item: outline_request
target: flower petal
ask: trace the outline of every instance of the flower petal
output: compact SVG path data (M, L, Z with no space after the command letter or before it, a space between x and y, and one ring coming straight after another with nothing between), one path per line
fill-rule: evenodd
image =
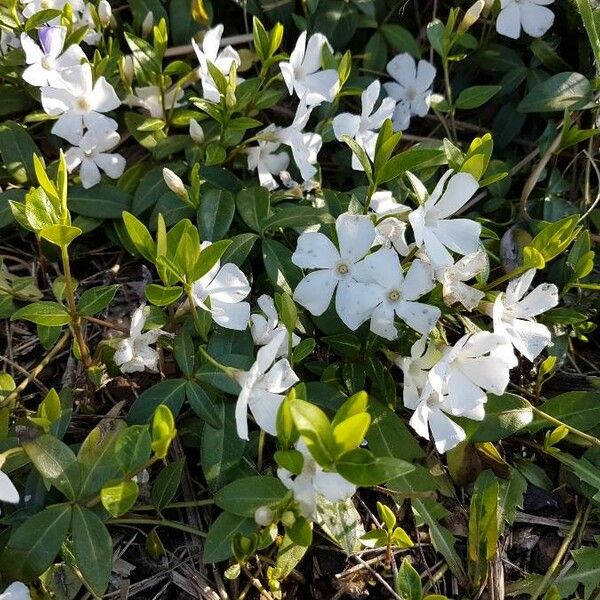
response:
M429 416L429 424L437 451L441 453L444 453L452 449L466 439L465 431L457 424L440 410L432 410Z
M470 173L461 172L454 175L450 178L444 192L435 204L437 219L444 219L453 215L469 201L479 187L478 183Z
M371 247L375 236L375 231L373 223L370 217L366 215L352 215L348 213L344 213L337 218L336 227L341 257L351 262L356 262L365 256Z
M211 303L215 300L225 303L236 303L241 301L248 296L251 290L250 285L244 273L234 263L228 263L222 266L212 281L207 287L209 295L211 299Z
M518 39L521 31L521 18L519 8L515 3L511 3L501 10L496 21L496 30L500 34L513 39Z
M331 269L325 269L313 272L306 276L298 285L295 289L293 297L295 301L305 308L314 316L319 316L324 313L330 303L338 281Z
M265 390L255 388L252 392L249 399L248 404L251 411L257 424L262 430L271 435L277 435L276 424L277 414L280 406L285 396L279 394L275 394Z
M323 234L319 232L305 232L298 237L296 249L291 258L293 263L300 268L323 268L325 269L334 268L340 257L338 250L331 241Z
M18 491L12 482L7 474L0 470L0 501L12 504L18 504L20 500Z
M536 4L525 4L521 6L520 18L523 29L528 35L535 37L541 37L552 27L555 17L554 13L549 9L544 6Z
M211 309L213 320L222 327L235 330L242 331L247 328L250 317L250 304L247 302L225 302L211 296Z

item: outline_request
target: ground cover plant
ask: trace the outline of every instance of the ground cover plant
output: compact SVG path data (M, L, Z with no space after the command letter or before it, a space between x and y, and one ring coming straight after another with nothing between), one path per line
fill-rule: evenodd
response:
M594 0L333 0L271 1L147 0L117 1L3 0L0 10L0 340L0 599L151 598L392 598L406 600L600 598L600 355L595 323L600 283L595 248L600 236L600 171L598 163L600 8Z

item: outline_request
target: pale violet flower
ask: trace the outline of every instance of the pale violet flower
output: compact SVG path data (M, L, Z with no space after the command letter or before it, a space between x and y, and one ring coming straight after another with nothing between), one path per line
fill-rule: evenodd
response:
M441 309L416 301L434 288L431 267L419 259L414 260L404 276L398 255L393 249L382 248L366 258L355 266L355 278L361 282L368 284L368 301L373 308L370 317L370 328L372 332L389 340L394 340L399 336L394 323L395 314L411 327L423 335L431 331L441 315ZM351 295L365 292L355 288L351 290Z
M286 336L286 332L280 331L269 343L258 350L256 360L249 371L237 371L235 378L241 388L236 405L235 413L237 432L238 436L243 439L249 439L247 418L249 409L257 424L262 430L271 435L276 435L276 421L278 409L284 398L284 393L299 380L290 365L287 359L283 358L275 362L281 345Z
M41 87L41 94L42 106L47 114L59 117L52 129L52 133L67 140L73 144L77 144L83 135L84 127L92 130L99 136L117 129L117 122L103 114L113 110L121 104L113 87L103 76L98 78L94 84L92 77L92 71L89 63L70 69L67 89L60 89L49 87Z
M224 28L221 23L205 33L202 43L202 48L199 47L195 40L191 41L198 60L200 64L199 71L202 84L204 98L213 102L219 102L220 98L220 94L208 69L208 62L212 63L223 75L227 77L233 63L238 67L241 65L241 59L238 53L233 47L229 46L219 51L220 43ZM238 84L243 80L238 77L236 83Z
M249 295L251 290L249 282L243 272L234 263L228 263L222 266L218 262L204 275L192 285L192 294L195 304L199 307L210 312L215 323L225 328L237 330L246 330L250 317L250 303L242 301ZM206 241L201 244L202 250L210 246L211 242ZM206 304L208 299L210 306Z
M521 29L530 36L535 37L542 37L552 26L554 21L555 15L546 5L552 4L554 0L500 0L501 4L501 9L496 22L496 30L500 34L513 39L519 38L521 33Z
M339 79L337 71L333 69L321 70L321 59L324 46L331 48L325 36L320 33L315 33L307 40L307 32L303 31L300 35L290 56L289 62L280 62L279 66L290 95L296 93L297 97L304 100L309 107L319 105L323 102L332 102L339 88Z
M381 86L379 81L375 80L362 92L361 101L362 110L360 116L349 113L342 113L335 116L332 123L335 136L341 142L345 135L353 138L356 142L366 153L370 160L374 161L377 138L377 133L386 119L391 118L395 105L394 100L387 98L383 99L378 109L375 111L375 105L379 97ZM357 170L364 170L356 155L352 152L352 169Z
M31 600L31 597L29 589L24 583L20 582L12 582L0 595L0 600Z
M370 316L373 306L368 294L369 286L356 280L355 275L356 265L368 252L375 237L375 230L370 217L345 213L338 217L335 224L339 246L339 250L322 232L304 232L298 239L296 249L292 256L292 262L297 266L304 269L317 269L301 280L294 292L294 299L316 317L323 314L328 307L335 292L335 306L337 314L350 329L354 330Z
M146 317L145 308L143 305L134 311L131 320L129 337L121 340L114 355L114 362L120 368L123 373L141 372L147 369L151 371L158 371L158 366L159 354L155 349L150 347L153 344L162 336L170 336L170 334L160 329L153 329L143 333Z
M424 249L434 268L452 265L454 261L449 250L464 256L477 251L480 245L479 238L482 226L475 221L463 218L449 219L452 215L466 204L478 188L478 183L471 174L462 172L453 175L449 170L440 180L430 196L422 185L413 177L413 183L420 187L420 195L427 197L424 204L409 214L409 220L413 230L416 246Z
M324 471L311 455L304 441L300 439L296 444L296 449L302 454L304 459L302 472L296 475L283 468L278 468L277 472L278 476L285 486L291 490L303 516L311 521L316 518L318 496L322 496L329 501L334 503L343 502L352 496L356 490L356 486L349 482L338 473Z
M444 300L447 305L451 305L458 302L464 306L467 310L474 310L485 296L484 292L468 285L465 282L470 280L486 269L488 262L486 252L480 249L474 253L465 256L452 265L444 266L435 269L435 278L443 285L443 294Z
M19 504L20 498L18 491L12 482L7 474L0 470L0 502L3 502L11 504Z
M385 190L381 190L376 192L372 195L369 207L377 217L376 230L376 236L374 241L374 245L381 245L385 247L393 247L400 255L405 256L409 254L410 249L406 241L407 223L398 217L401 216L406 217L410 211L410 207L397 202L390 191Z
M283 331L286 334L277 352L277 356L284 356L288 354L289 336L287 328L280 322L273 298L263 293L258 299L257 303L263 314L258 313L252 314L250 318L250 331L255 345L263 346L269 343ZM296 335L292 333L292 347L294 347L300 342L300 338Z
M427 383L429 371L442 357L442 350L424 336L418 340L411 346L410 357L400 357L396 358L395 363L400 367L403 372L403 400L405 407L414 410L418 406L421 394Z
M291 150L294 161L304 181L308 181L316 174L317 170L314 165L317 161L317 157L322 145L322 137L318 134L303 131L311 115L312 108L307 106L303 100L298 105L292 124L284 128L275 128L270 135L274 141L278 141L282 144L287 145ZM267 127L266 132L270 132Z
M402 131L407 129L412 116L425 116L429 110L432 92L431 88L436 74L436 69L432 64L424 60L420 60L417 64L414 58L408 53L396 55L387 65L387 72L395 81L383 84L387 94L397 103L393 115L394 129Z
M183 96L183 90L175 88L166 91L163 98L159 87L155 85L139 87L134 88L134 94L127 96L124 102L131 107L136 106L146 110L152 117L156 118L165 119L168 112L175 108L181 106L180 100Z
M65 157L69 173L79 166L81 182L84 188L88 189L100 182L101 178L100 170L104 171L109 178L116 179L123 174L126 164L125 158L119 154L107 152L116 146L120 140L119 134L115 131L99 135L92 130L88 130L82 137L78 144L66 151Z
M539 285L526 295L532 283L535 273L535 269L530 269L518 278L512 280L508 285L505 293L497 296L492 309L494 328L495 332L507 336L515 348L531 362L551 343L551 333L545 325L535 322L534 317L543 313L554 307L558 304L558 289L554 284L544 283Z
M21 33L21 44L25 54L25 60L28 65L21 76L30 85L39 87L47 86L64 89L67 85L63 78L63 71L79 65L86 56L79 46L73 44L64 50L64 44L66 36L66 27L43 27L38 30L39 45L25 33Z
M257 146L247 148L248 164L248 168L251 172L257 170L259 179L260 185L271 191L278 187L278 183L274 176L287 169L289 162L289 155L285 152L277 152L281 145L278 141L260 140L259 138ZM275 126L266 129L263 133L270 131L275 131Z

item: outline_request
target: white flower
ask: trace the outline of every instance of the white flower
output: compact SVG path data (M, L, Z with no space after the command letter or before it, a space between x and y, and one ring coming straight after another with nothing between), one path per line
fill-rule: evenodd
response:
M381 245L385 247L393 247L400 255L404 256L408 255L410 250L406 240L407 223L399 219L397 215L402 215L406 216L411 210L408 206L398 203L393 197L392 192L386 190L382 190L374 193L371 198L370 209L374 212L378 219L376 226L376 236L374 241L374 245Z
M287 355L288 351L289 334L287 329L283 324L279 323L279 319L273 299L267 295L262 295L258 298L257 302L263 314L252 314L250 318L250 329L254 344L262 346L267 344L282 331L286 334L275 357ZM300 342L300 338L296 335L292 333L292 347L295 347Z
M166 91L163 98L159 87L155 85L137 87L134 90L135 94L127 96L125 101L130 107L137 106L146 110L152 117L156 118L165 119L168 112L182 105L179 101L183 96L183 90L175 88Z
M361 99L362 110L360 115L355 115L348 113L342 113L334 117L332 124L336 138L341 141L344 135L348 135L355 140L360 147L364 149L370 160L374 160L378 132L385 120L391 117L394 111L395 103L391 98L385 98L377 110L373 110L380 94L381 85L376 79L362 92ZM356 155L352 152L352 169L357 170L364 170Z
M398 336L393 317L396 315L424 336L431 331L442 313L439 308L415 301L434 288L431 268L421 260L414 260L405 276L402 269L398 255L393 249L382 248L369 256L355 266L355 276L357 280L368 284L368 301L373 306L370 323L371 331L384 338L394 341ZM350 294L364 293L354 288Z
M238 436L243 439L249 439L248 432L247 413L249 409L259 427L271 435L276 435L276 421L278 409L284 398L283 394L299 380L289 364L288 360L283 358L274 362L285 335L284 331L279 333L269 343L258 350L256 361L247 372L237 372L236 379L241 387L236 406L235 415Z
M83 0L22 0L22 3L25 5L22 12L24 17L28 18L43 10L54 9L62 11L67 4L69 4L75 13L80 12L84 9L84 4Z
M304 181L310 180L316 173L317 169L313 166L317 161L317 157L322 145L322 140L321 136L315 133L306 133L303 131L310 117L312 107L308 107L304 101L300 101L292 124L284 128L276 128L272 131L271 136L274 140L290 147L294 160ZM268 127L264 132L269 132Z
M394 128L401 131L408 128L411 117L415 115L422 117L426 115L429 110L431 98L431 89L436 73L435 67L430 63L424 60L420 60L417 67L415 59L408 53L396 55L387 65L387 71L395 81L383 84L385 89L389 96L397 102L393 117Z
M69 173L80 165L80 176L83 187L87 189L99 183L101 179L100 168L104 171L109 178L116 179L123 174L126 164L125 158L119 154L106 152L116 147L120 140L120 135L115 131L98 135L95 131L89 130L82 137L77 145L66 151L65 156Z
M326 37L320 33L315 33L307 40L307 32L303 31L300 35L290 56L289 62L280 62L279 66L290 95L295 92L299 99L305 99L308 106L315 106L325 102L331 102L337 93L339 86L338 72L334 69L321 70L321 59L324 46L332 49Z
M67 140L73 144L77 144L83 135L84 126L93 131L96 135L100 136L117 129L117 122L103 114L115 109L121 104L114 89L103 76L98 78L94 84L92 80L92 71L89 64L73 67L69 72L68 89L58 89L44 86L41 90L41 97L43 108L47 114L59 117L52 129L52 133Z
M205 136L204 131L201 125L194 119L190 119L189 126L189 130L190 136L195 143L200 144L204 143Z
M112 8L108 0L101 0L98 4L98 16L103 27L107 27L110 23L112 16Z
M416 246L424 249L431 263L435 267L454 264L453 258L448 250L464 255L475 252L479 247L480 224L472 220L462 218L450 220L448 218L465 205L479 187L477 182L471 174L462 172L452 175L452 171L448 171L440 180L432 193L422 206L409 214L409 218L414 234ZM427 197L427 192L420 182L413 177L413 183L421 186L421 194Z
M168 188L179 197L184 198L188 198L188 193L184 184L181 178L169 168L163 168L163 178Z
M4 55L10 51L17 48L21 48L20 38L11 31L0 29L0 52Z
M317 500L319 495L334 503L343 502L352 496L356 490L356 486L348 481L336 472L326 472L313 458L303 440L299 439L295 446L298 451L302 453L304 459L302 471L298 476L283 468L278 468L277 472L278 476L285 486L293 492L294 498L299 505L300 511L305 518L312 520L316 517Z
M148 37L152 33L154 25L154 16L153 11L148 11L146 15L141 24L141 33L143 37Z
M14 582L5 589L3 593L0 593L0 600L31 600L31 597L29 589L24 583L20 582Z
M453 347L447 348L441 360L436 363L429 373L429 382L433 390L444 397L444 402L450 414L457 416L463 416L476 420L482 420L485 414L484 404L487 400L487 391L499 395L504 393L509 381L509 371L517 363L507 336L482 331L472 334L467 334L460 338Z
M7 474L0 470L0 502L3 502L11 504L19 504L20 498L18 491L12 482Z
M427 383L429 371L442 357L442 349L438 348L433 342L429 342L425 336L418 340L411 346L410 357L398 357L395 362L400 367L403 372L404 377L403 382L403 398L404 406L414 411L419 403L421 394Z
M337 313L341 319L349 328L354 330L370 316L373 306L368 294L369 286L356 280L355 273L356 264L368 253L375 236L375 230L370 217L345 213L339 216L336 222L336 227L339 249L321 232L305 232L298 239L296 250L292 256L292 262L301 268L318 269L309 274L299 283L294 292L294 299L312 314L318 316L324 313L337 289L335 304Z
M221 266L218 260L215 265L204 275L192 285L192 295L197 306L210 312L214 321L219 325L225 328L237 330L246 330L250 317L250 303L242 301L247 297L251 290L248 280L242 271L231 262ZM211 242L206 241L201 244L202 250L210 246ZM210 308L205 304L208 299L210 303Z
M202 43L202 50L194 40L191 41L198 60L200 64L199 71L203 89L203 97L213 102L219 102L220 96L214 81L208 70L208 62L212 63L223 75L227 77L233 63L238 67L241 65L241 59L237 51L233 47L228 46L219 52L219 48L224 27L221 23L205 33ZM236 83L237 85L244 80L238 77Z
M90 4L88 1L85 5L79 16L77 18L77 14L74 14L74 29L79 29L83 27L87 27L83 40L86 43L91 46L97 46L103 35L95 29L96 23L90 9Z
M519 38L521 32L521 28L529 35L533 37L541 37L550 29L553 24L555 16L553 12L544 5L552 4L553 0L501 0L501 10L498 16L496 24L496 29L498 33L513 39Z
M251 171L257 170L259 178L260 185L271 191L278 187L278 183L274 177L282 171L286 170L289 164L289 155L285 152L277 152L281 144L278 142L258 139L258 145L247 149L248 161L248 169ZM275 127L271 126L262 132L275 131Z
M265 505L266 506L261 506L256 509L254 515L254 519L257 525L265 527L269 526L273 521L274 517L274 513L270 507Z
M143 305L134 311L131 319L130 332L129 337L122 340L119 344L114 355L114 362L120 368L123 373L141 372L146 368L151 371L157 371L159 356L158 352L149 346L156 342L160 336L166 335L169 336L170 334L160 329L153 329L143 333L146 317Z
M553 284L543 283L534 288L526 297L525 294L530 287L535 274L535 269L531 269L509 283L504 294L499 294L493 305L493 315L494 331L507 336L515 348L531 362L551 343L551 333L545 325L535 322L534 317L552 308L558 304L558 288Z
M486 254L484 250L479 250L474 253L465 256L452 265L439 267L435 271L435 277L443 286L443 295L445 303L449 306L459 301L467 310L474 310L485 295L485 293L470 286L463 282L470 280L480 273L486 268L488 263Z
M32 86L48 86L60 88L67 87L62 75L64 70L80 65L85 55L79 46L72 44L63 52L66 33L66 27L43 27L38 30L39 47L26 33L21 33L21 44L25 54L25 59L28 66L22 74L23 79Z

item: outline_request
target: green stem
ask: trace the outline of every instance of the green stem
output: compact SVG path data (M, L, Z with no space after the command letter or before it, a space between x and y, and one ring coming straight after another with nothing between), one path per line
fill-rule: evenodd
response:
M207 351L202 345L198 349L199 353L211 364L220 370L223 371L226 375L235 380L235 373L239 370L232 367L225 366L214 359Z
M204 332L204 328L200 319L198 312L198 308L196 305L192 292L192 287L186 284L185 289L188 301L193 318L195 327L197 333L203 341L206 341L206 336Z
M195 528L174 521L163 519L149 519L142 517L136 518L128 517L126 518L118 518L109 520L107 524L118 525L147 525L167 527L175 529L201 537L206 537L206 533Z
M452 135L454 141L457 137L456 128L454 117L454 113L453 98L449 75L449 70L448 61L445 57L442 62L443 65L444 81L447 99L450 108L448 114L450 118L450 124L452 131Z
M548 414L540 410L539 408L532 406L533 413L540 418L558 427L563 426L572 434L585 440L593 446L600 447L600 439L597 438L571 426Z
M162 510L185 508L192 508L205 506L209 506L214 504L214 499L202 499L204 500L190 501L176 502L168 504L161 509ZM141 505L135 507L135 511L155 511L156 507L153 505Z

